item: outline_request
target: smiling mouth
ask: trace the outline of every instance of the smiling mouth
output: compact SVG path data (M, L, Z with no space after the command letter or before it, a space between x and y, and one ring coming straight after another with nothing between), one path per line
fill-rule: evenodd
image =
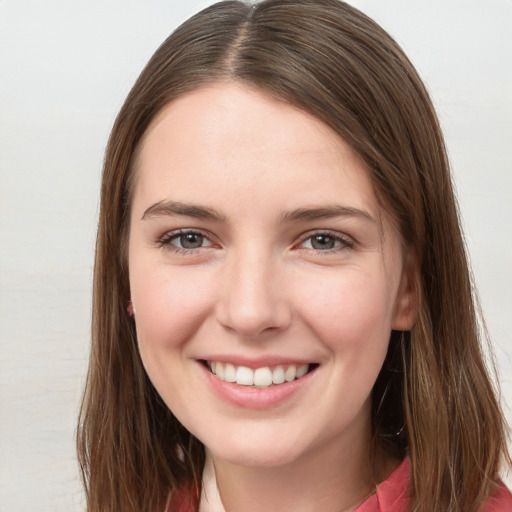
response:
M221 380L243 386L251 386L257 388L263 389L287 383L300 379L318 367L318 364L314 363L298 365L290 364L285 365L267 366L253 369L245 366L237 366L230 363L226 363L218 361L204 361L205 364L212 374Z

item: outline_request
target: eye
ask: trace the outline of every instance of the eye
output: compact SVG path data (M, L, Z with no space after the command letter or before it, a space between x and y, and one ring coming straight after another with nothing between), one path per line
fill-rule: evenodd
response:
M354 245L352 241L342 235L329 232L319 232L308 236L301 243L298 247L316 251L331 251L346 248L350 248Z
M164 246L168 246L173 249L180 250L189 251L206 247L211 247L212 245L211 241L206 236L199 232L179 230L179 231L166 234L160 241L160 245Z

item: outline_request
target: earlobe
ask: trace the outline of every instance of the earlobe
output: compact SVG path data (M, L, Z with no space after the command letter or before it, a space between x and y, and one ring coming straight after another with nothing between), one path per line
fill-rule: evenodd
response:
M411 330L416 320L418 309L418 297L415 277L416 273L412 265L408 264L404 269L401 281L395 303L395 308L392 329L399 331L407 331Z

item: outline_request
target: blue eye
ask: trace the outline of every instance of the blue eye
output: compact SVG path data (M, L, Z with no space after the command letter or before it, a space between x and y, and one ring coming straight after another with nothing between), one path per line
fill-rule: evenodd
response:
M318 233L311 235L304 239L300 246L303 248L318 251L330 251L340 249L347 247L353 247L353 243L345 238L338 234L328 233Z
M177 231L179 232L170 233L164 236L160 241L162 246L174 246L170 248L175 248L179 250L193 250L212 246L212 244L208 238L199 232L191 231Z

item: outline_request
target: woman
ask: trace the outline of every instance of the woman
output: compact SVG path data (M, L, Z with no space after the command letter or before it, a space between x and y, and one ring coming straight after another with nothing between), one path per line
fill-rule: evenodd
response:
M238 2L222 2L202 11L178 28L155 53L130 93L113 127L105 162L95 268L92 355L79 432L79 449L90 510L219 510L498 511L511 509L512 497L498 481L500 464L506 455L504 421L483 361L471 282L441 132L425 87L401 50L383 30L357 10L335 0L270 0L251 6Z

